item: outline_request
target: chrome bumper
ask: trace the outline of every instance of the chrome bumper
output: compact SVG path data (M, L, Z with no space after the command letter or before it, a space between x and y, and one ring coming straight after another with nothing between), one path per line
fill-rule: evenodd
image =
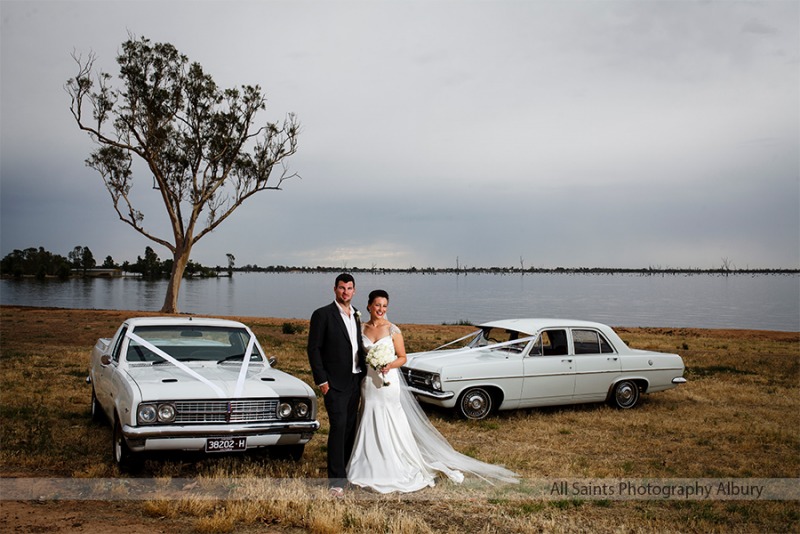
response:
M422 396L432 398L439 400L446 400L450 399L454 396L454 392L436 392L425 390L419 389L409 385L408 389L411 393Z
M682 384L684 384L688 381L683 377L677 377L672 379L672 383L677 385Z
M249 424L201 425L158 425L134 427L127 425L123 425L122 432L125 438L130 440L182 438L197 438L231 436L251 436L256 435L309 433L317 431L321 425L318 421L300 421L296 422L284 422Z

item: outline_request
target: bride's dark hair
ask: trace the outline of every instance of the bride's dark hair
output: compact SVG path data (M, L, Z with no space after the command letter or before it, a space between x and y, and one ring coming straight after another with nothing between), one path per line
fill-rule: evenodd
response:
M368 306L371 305L376 298L385 298L388 302L389 298L388 292L382 289L378 289L370 292L368 298Z

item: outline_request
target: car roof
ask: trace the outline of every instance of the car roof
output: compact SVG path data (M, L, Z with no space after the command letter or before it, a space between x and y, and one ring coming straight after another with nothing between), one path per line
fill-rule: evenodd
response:
M241 323L232 320L213 318L189 316L169 317L171 316L163 316L159 317L138 317L130 318L125 321L130 327L151 326L202 326L233 327L242 328L246 326Z
M484 328L499 328L517 331L530 335L537 333L543 329L576 327L581 328L593 328L603 330L610 330L608 326L600 323L582 320L549 318L517 318L515 319L505 319L483 323L477 326Z

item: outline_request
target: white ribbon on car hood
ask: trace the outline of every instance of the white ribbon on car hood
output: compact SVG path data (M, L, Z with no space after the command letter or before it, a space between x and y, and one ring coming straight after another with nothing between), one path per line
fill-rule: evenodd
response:
M251 334L243 359L234 394L234 398L240 397L243 392L246 376L250 361L251 354L255 343L255 336Z
M126 335L129 339L133 340L177 367L196 379L207 385L215 391L219 398L226 398L226 394L221 388L173 357L146 340L129 331Z

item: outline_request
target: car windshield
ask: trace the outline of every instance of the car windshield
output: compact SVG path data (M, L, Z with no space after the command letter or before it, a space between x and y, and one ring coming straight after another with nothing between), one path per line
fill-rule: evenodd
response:
M485 347L491 350L496 350L517 353L521 353L530 341L528 334L514 330L502 328L484 327L469 341L468 345L470 348ZM523 340L516 343L509 343L517 340ZM498 344L502 346L493 347Z
M243 360L250 337L249 332L243 328L185 325L173 326L139 326L134 329L133 333L178 361L210 361L221 362L230 361L234 362ZM130 338L125 358L131 362L150 362L157 363L164 362L165 359L133 339ZM250 361L264 361L255 344L250 355Z

